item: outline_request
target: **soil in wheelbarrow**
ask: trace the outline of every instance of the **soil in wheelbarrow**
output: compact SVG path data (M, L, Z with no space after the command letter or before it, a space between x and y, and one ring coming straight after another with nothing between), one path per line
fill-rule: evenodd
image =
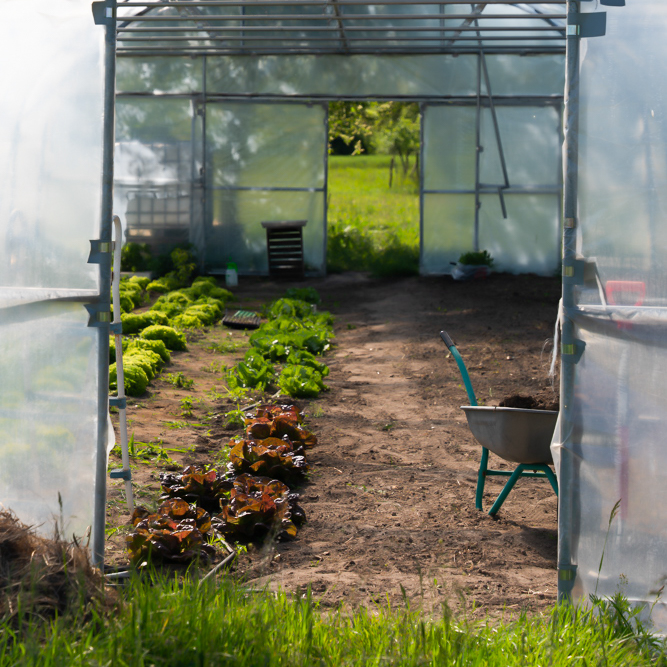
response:
M300 500L309 518L294 540L250 549L236 563L234 574L252 586L280 588L299 593L310 587L324 609L344 605L403 604L404 594L428 615L445 601L474 615L543 610L556 599L556 499L546 481L521 479L495 519L475 509L474 499L480 448L470 433L461 405L469 404L458 369L439 336L440 329L449 331L466 363L480 404L495 405L510 395L530 396L539 401L558 400L547 374L560 288L558 279L496 274L485 280L457 283L447 277L377 280L361 274L344 274L298 284L317 288L323 299L322 307L336 315L336 345L327 358L330 390L316 399L298 401L320 443L309 453L313 468ZM175 354L163 377L179 373L195 382L192 388L176 387L165 379L154 380L145 396L129 403L130 432L138 443L161 440L169 455L177 464L213 462L222 445L239 430L225 427L223 413L233 407L224 395L222 369L244 351L222 353L210 346L231 333L219 326L190 338L188 353ZM127 561L123 548L127 517L121 494L121 483L113 481L109 495L107 562L120 565ZM293 285L243 277L236 292L240 308L253 310ZM139 501L150 505L159 495L158 473L174 463L137 460L133 475ZM503 484L493 477L487 482L484 505L487 511ZM183 398L192 398L192 415L182 416ZM492 467L507 469L512 467L491 455ZM243 342L243 331L231 334Z
M545 395L538 396L515 394L505 397L498 405L501 407L538 410L555 411L559 411L559 401L557 396L554 396L552 391L548 391Z

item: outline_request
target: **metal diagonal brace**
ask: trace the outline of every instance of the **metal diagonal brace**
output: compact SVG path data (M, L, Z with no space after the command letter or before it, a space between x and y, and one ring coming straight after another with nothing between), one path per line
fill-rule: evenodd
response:
M471 3L472 12L473 16L466 18L455 32L455 36L445 42L445 46L451 46L461 36L463 29L471 25L476 18L483 13L487 6L487 3L481 3L477 4Z

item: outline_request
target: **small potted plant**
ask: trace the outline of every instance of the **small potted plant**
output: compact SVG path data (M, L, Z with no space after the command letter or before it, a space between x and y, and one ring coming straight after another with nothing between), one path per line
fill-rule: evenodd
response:
M455 264L451 274L454 280L465 280L486 278L489 274L494 261L487 250L463 253L459 258L458 262Z

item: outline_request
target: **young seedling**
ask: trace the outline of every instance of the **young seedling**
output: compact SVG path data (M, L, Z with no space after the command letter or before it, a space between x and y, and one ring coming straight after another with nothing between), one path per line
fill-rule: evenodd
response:
M166 428L175 429L187 428L191 424L185 421L165 421L167 422L162 422L168 427Z
M244 343L235 341L231 339L221 341L212 343L208 346L208 349L222 354L227 354L235 352L238 348L243 346Z
M237 428L242 428L245 424L245 415L243 411L237 407L236 409L228 411L224 416L225 417L224 426L226 429Z
M182 372L178 372L174 374L170 373L165 378L167 382L178 388L183 388L188 389L193 388L194 384L193 380L185 377Z

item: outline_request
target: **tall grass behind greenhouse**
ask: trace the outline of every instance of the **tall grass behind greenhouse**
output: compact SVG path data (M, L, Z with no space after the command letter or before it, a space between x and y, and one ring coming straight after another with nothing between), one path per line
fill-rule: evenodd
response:
M446 606L431 621L407 607L395 610L383 605L369 610L321 610L309 594L298 597L246 589L227 582L167 581L132 582L121 594L117 612L103 617L89 611L55 620L48 625L27 613L0 628L0 665L34 665L53 667L65 665L166 666L274 665L296 667L311 665L341 666L376 665L528 666L533 665L665 665L662 644L618 618L611 605L598 605L596 613L562 606L545 616L522 616L514 621L471 624L450 613Z
M391 156L383 155L358 156L329 156L328 236L327 268L329 272L355 271L369 271L378 276L413 275L419 272L419 211L418 180L416 176L403 178L399 169L394 169L393 184L389 187Z

